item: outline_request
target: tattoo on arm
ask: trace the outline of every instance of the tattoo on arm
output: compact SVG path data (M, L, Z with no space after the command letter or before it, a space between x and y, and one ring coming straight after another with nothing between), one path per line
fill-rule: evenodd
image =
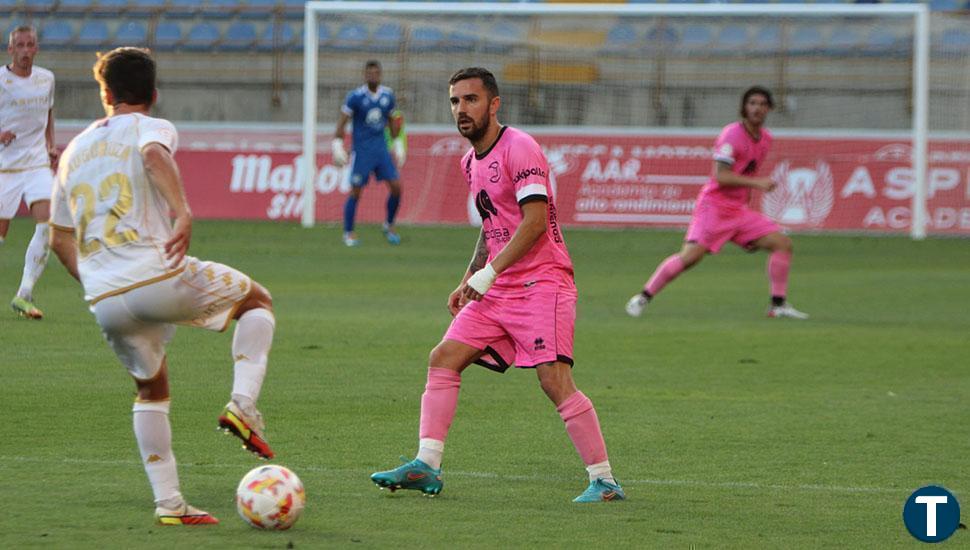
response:
M488 252L484 237L484 232L480 233L476 248L468 268L468 272L472 273L476 272L484 267L488 258Z

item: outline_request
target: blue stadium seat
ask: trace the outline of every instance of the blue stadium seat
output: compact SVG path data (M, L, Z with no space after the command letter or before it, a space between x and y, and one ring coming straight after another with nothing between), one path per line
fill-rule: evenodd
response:
M821 47L823 42L822 35L818 27L814 25L797 26L791 30L787 43L787 51L793 53L810 53L818 51Z
M506 52L515 46L524 42L525 31L521 26L509 21L499 21L492 25L487 32L488 40L483 44L485 52L494 53L501 53Z
M862 38L854 28L850 27L836 27L831 33L827 45L827 50L832 53L841 54L848 54L853 52L863 45Z
M219 29L214 24L207 22L200 22L191 27L183 45L184 49L195 51L206 51L212 49L218 41L220 37Z
M436 27L428 27L415 27L411 32L409 44L409 49L414 52L424 52L431 51L439 47L445 37L443 32Z
M39 40L43 48L47 48L58 49L70 45L74 36L74 31L70 23L62 20L55 20L47 23L40 30ZM9 37L9 31L3 35Z
M372 46L374 50L385 53L397 51L400 45L402 34L402 29L400 25L396 23L385 23L378 26L374 31L372 35Z
M692 51L705 50L710 44L712 40L712 31L710 25L692 24L685 26L682 32L680 42L680 47L684 49Z
M277 28L279 29L279 47L285 51L293 49L296 34L291 25L285 22L267 24L256 43L257 50L265 52L274 50L274 34Z
M723 53L727 53L733 51L743 50L748 44L748 27L737 25L729 25L722 28L718 34L716 42L716 47Z
M944 31L940 36L940 50L945 53L950 54L961 54L965 55L970 54L970 30L957 28L953 28Z
M646 33L646 48L651 51L668 50L674 47L678 41L678 35L677 30L672 27L667 25L653 27Z
M620 53L633 52L640 46L639 39L639 34L636 28L629 24L621 23L615 25L607 32L604 43L604 50L613 53Z
M289 19L297 19L302 20L304 17L304 8L305 0L283 0L284 16Z
M255 26L249 22L234 22L226 29L221 49L229 51L243 51L251 49L256 41L257 37Z
M201 16L209 18L233 18L240 9L240 0L206 0L201 9Z
M338 50L353 50L361 47L366 43L369 38L369 31L364 25L357 23L346 23L339 28L333 41L331 47Z
M104 21L98 20L91 20L85 22L80 29L75 43L76 47L83 49L98 49L107 44L110 37L110 33L107 25Z
M755 34L754 45L756 51L765 52L774 52L779 49L781 42L781 30L779 26L775 25L760 26Z
M113 43L118 46L137 46L142 47L147 46L147 29L144 23L140 21L135 20L133 21L127 21L121 24L117 29Z
M182 29L179 24L171 21L161 21L157 26L155 30L154 43L154 47L161 51L170 51L175 49L181 44L182 38Z
M23 8L28 11L35 13L39 12L46 13L52 10L55 4L55 0L23 0Z
M137 16L147 16L161 12L166 6L166 0L131 0L129 11L128 13Z
M932 11L958 11L963 9L962 2L961 0L929 0L929 6Z
M244 0L239 13L239 17L255 19L268 20L276 9L281 6L280 0Z
M96 0L60 0L58 7L58 13L66 15L78 15L87 13L93 8L96 3Z
M170 4L166 12L166 17L183 18L194 17L198 14L202 4L197 0L170 0Z
M879 52L884 52L888 50L892 50L896 48L898 39L890 30L879 27L874 27L867 36L864 48L868 53Z
M91 11L92 15L104 17L116 17L127 10L129 6L128 0L97 0Z
M446 50L453 52L467 52L475 50L478 45L481 41L484 35L483 31L477 24L469 22L464 22L459 24L446 35L444 46Z

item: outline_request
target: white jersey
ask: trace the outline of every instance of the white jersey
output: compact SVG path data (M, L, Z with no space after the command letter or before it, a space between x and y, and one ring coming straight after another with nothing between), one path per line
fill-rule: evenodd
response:
M49 159L45 135L49 113L54 104L54 76L52 71L34 65L29 77L20 77L4 66L0 68L0 130L13 132L16 136L6 147L0 148L0 172L17 172L49 166Z
M169 121L138 114L123 114L96 121L71 141L61 157L53 194L51 222L55 229L73 230L78 244L78 268L86 299L91 302L175 275L184 270L184 264L171 269L165 258L164 245L173 234L169 208L162 195L148 180L140 153L149 143L159 143L174 154L177 147L177 132Z

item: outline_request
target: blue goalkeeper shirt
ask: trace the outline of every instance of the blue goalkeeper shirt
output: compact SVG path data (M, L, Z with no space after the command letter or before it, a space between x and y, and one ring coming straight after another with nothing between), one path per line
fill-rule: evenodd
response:
M390 88L380 85L374 94L364 85L348 93L341 111L351 117L353 124L353 150L357 156L388 152L384 131L396 104L394 93Z

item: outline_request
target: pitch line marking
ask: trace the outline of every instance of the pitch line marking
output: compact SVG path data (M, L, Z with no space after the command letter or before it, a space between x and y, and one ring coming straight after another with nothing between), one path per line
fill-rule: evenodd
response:
M633 479L623 478L621 482L625 485L681 486L720 489L748 489L768 491L788 491L792 490L839 493L866 493L899 494L908 492L905 488L865 487L813 484L800 484L788 485L768 483L731 481L718 482L714 481L663 479ZM4 463L50 463L113 466L141 466L140 461L134 460L83 459L69 458L50 459L26 456L0 456L0 470ZM489 472L459 471L448 471L447 476L516 481L545 481L564 482L575 481L575 479L555 476L533 475L512 475ZM334 474L347 474L360 475L365 478L370 472L357 469L338 469L307 465L293 466L294 470ZM240 464L218 463L193 463L180 461L178 465L187 468L217 468L222 469L244 467Z

